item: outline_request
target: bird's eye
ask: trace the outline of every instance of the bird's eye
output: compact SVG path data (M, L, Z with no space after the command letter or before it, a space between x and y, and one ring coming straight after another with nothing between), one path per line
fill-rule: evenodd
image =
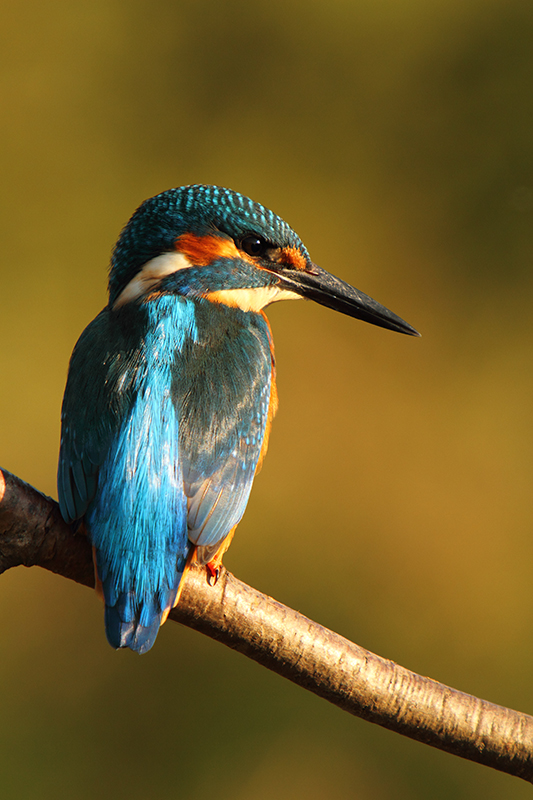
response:
M259 257L263 255L267 247L267 243L265 240L258 236L250 234L243 237L241 241L241 249L247 254L254 257Z

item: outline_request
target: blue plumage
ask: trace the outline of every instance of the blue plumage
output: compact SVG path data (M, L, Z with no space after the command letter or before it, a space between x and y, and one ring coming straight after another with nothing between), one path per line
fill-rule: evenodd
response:
M186 339L196 340L196 328L193 303L184 299L164 296L142 309L146 316L146 333L139 345L140 362L135 372L133 389L135 396L131 409L113 439L100 469L99 481L102 488L88 510L86 521L96 553L96 561L106 603L106 625L110 642L114 647L129 646L142 653L151 647L158 630L162 614L174 601L189 550L187 530L187 506L183 488L183 477L179 454L179 422L172 400L172 370Z
M95 551L97 571L104 595L106 632L111 646L145 652L153 645L160 625L178 596L181 579L191 558L216 568L232 532L244 513L255 473L266 447L269 427L276 408L274 359L269 326L261 308L277 299L306 296L341 311L402 332L415 333L411 327L371 299L314 265L300 239L282 219L248 198L220 187L192 186L167 191L145 202L135 213L120 236L113 254L109 284L109 304L83 332L72 354L62 412L62 434L58 473L60 512L68 522L82 519Z

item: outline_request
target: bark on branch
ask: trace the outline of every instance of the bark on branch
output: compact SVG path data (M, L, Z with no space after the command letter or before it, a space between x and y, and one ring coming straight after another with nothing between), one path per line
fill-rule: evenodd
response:
M216 639L351 713L427 744L533 782L533 717L474 697L412 672L364 649L255 590L224 571L215 586L208 586L203 569L193 569L189 574L178 607L170 614L171 618ZM14 566L39 566L87 586L94 586L91 549L85 537L75 533L63 522L56 503L10 473L0 470L0 573Z

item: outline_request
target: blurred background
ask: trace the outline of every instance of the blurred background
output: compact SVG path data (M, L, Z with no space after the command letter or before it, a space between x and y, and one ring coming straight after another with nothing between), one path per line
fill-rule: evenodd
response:
M533 713L533 504L532 500L533 284L533 6L520 0L309 0L94 0L2 3L0 32L1 312L0 464L54 497L61 400L69 356L78 335L105 303L109 252L123 224L143 199L170 187L196 182L226 184L275 210L299 232L317 263L376 298L423 332L420 341L371 327L310 303L280 303L269 311L276 344L280 405L268 457L225 563L238 577L375 652L469 693ZM3 798L173 798L357 800L526 798L527 784L410 741L349 716L215 642L174 624L165 625L151 654L115 653L105 642L102 607L92 592L37 569L18 569L0 578L1 654L0 780Z

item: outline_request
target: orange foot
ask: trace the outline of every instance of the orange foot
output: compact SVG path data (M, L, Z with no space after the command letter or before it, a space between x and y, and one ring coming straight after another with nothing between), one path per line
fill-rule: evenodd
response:
M207 581L210 586L214 586L219 579L222 567L222 559L231 542L237 526L235 525L230 531L228 535L221 542L213 557L206 563ZM213 548L206 548L208 559L213 553Z

